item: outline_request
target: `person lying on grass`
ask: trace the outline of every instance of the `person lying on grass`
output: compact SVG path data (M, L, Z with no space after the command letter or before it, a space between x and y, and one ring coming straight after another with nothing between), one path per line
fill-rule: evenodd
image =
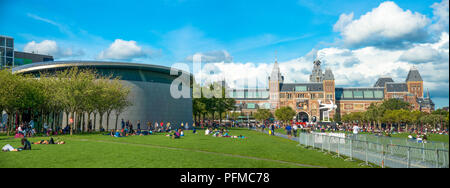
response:
M172 133L174 134L172 134L165 135L172 138L173 139L179 139L181 136L181 129L176 129L178 130Z
M31 145L29 141L25 138L22 138L21 143L23 147L20 147L16 149L10 145L9 144L5 145L2 149L2 151L6 152L9 151L18 151L27 150L31 150Z
M42 144L42 145L57 144L65 144L65 142L63 141L57 141L56 143L52 137L51 139L47 141L48 140L43 140L36 142L32 143L36 145Z

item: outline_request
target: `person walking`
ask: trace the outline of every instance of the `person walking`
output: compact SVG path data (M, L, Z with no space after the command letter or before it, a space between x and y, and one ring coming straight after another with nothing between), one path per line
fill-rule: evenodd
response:
M285 129L287 133L288 138L291 139L292 135L292 128L290 124L286 124L288 125L285 127Z
M274 135L275 127L276 126L272 123L270 128L271 130L271 135Z
M293 134L295 138L297 135L297 131L298 127L297 124L294 124L293 127Z

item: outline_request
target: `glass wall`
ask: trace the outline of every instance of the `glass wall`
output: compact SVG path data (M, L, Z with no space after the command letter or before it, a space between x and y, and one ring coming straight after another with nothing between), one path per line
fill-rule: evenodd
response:
M5 46L5 38L4 37L0 37L0 46Z

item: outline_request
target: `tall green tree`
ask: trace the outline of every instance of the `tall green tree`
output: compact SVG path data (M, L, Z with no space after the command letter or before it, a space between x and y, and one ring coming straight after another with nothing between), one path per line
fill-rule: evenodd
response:
M269 120L268 119L273 117L273 114L269 111L271 110L265 109L258 109L256 113L253 114L255 115L253 115L255 119L261 121L259 122L264 122L265 120Z
M291 107L287 106L279 108L275 112L275 117L279 120L283 121L284 125L285 124L291 121L296 114L296 113Z

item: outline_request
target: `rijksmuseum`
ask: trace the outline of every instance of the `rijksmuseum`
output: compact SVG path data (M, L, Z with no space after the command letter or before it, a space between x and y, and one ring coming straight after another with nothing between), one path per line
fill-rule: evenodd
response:
M430 98L429 93L424 98L424 93L423 80L419 72L415 67L411 68L404 82L395 82L391 77L381 77L374 83L373 87L336 87L335 79L331 69L327 68L323 73L320 60L316 60L311 74L307 83L285 83L278 64L276 60L268 81L269 88L261 89L227 89L228 96L236 100L237 110L241 112L248 118L259 109L270 109L272 112L280 107L289 106L297 112L295 120L301 122L327 121L324 111L328 111L326 114L327 118L332 117L337 113L344 114L354 112L364 112L373 103L381 103L385 100L393 98L400 99L410 103L413 109L426 112L430 112L434 110L434 104ZM323 110L323 105L334 106L333 109Z

